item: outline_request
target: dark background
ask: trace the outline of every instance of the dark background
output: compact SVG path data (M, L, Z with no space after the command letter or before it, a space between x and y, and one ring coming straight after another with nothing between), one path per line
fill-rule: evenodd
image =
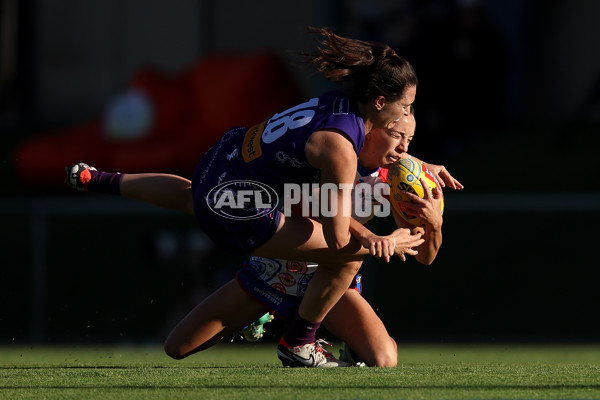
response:
M112 197L84 195L60 189L31 186L19 178L14 162L14 150L31 138L75 126L102 115L110 101L123 90L136 70L150 65L174 75L210 52L250 53L270 49L283 59L307 98L331 86L315 72L300 64L297 52L312 49L314 38L307 32L307 26L329 26L342 35L389 43L415 66L420 82L416 101L417 133L410 152L428 161L443 164L467 187L460 194L445 190L446 202L443 246L433 266L395 260L390 265L368 259L363 269L365 293L396 339L410 341L600 341L596 223L600 222L600 186L597 179L600 117L600 3L593 0L569 1L500 0L424 1L243 1L77 0L0 0L0 129L1 135L0 236L0 344L19 343L106 342L136 343L162 341L175 322L197 302L232 276L240 260L215 251L191 217ZM371 228L388 233L390 223L378 221Z

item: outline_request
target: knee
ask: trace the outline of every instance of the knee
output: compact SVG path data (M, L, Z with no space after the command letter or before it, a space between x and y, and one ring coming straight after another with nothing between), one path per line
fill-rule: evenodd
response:
M374 365L378 367L396 367L398 362L397 345L395 341L390 337L390 341L388 346L384 350L378 351L375 355Z
M394 352L390 352L380 353L375 356L375 366L380 367L396 367L397 365L397 354L394 350Z
M350 273L354 274L358 273L363 263L362 259L359 261L354 261L346 262L344 266Z
M182 350L181 346L180 346L172 340L171 341L169 336L165 342L163 347L166 354L170 357L177 360L181 360L187 356Z
M340 264L339 265L343 271L353 275L359 272L360 268L362 267L363 261L362 259L358 260L354 259L345 259L347 260L342 259Z

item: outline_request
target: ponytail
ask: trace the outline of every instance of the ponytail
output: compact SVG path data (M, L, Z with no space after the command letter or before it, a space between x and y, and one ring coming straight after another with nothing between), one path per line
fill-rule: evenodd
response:
M318 71L322 73L326 79L336 82L350 83L352 97L361 102L367 102L381 95L389 101L395 101L401 97L406 87L411 86L416 86L418 82L414 70L408 61L401 57L389 46L385 44L367 42L361 40L345 38L337 35L329 28L310 28L321 36L320 45L315 52L305 55L310 63L315 64Z

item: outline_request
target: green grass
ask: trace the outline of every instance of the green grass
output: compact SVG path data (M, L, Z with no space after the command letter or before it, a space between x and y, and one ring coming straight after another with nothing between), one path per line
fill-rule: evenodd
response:
M236 345L224 343L214 348L181 361L170 360L158 347L0 347L0 399L219 399L279 399L488 399L567 399L600 398L600 346L577 346L573 345L539 346L499 345L495 346L457 345L400 345L399 367L387 369L377 368L299 369L282 368L276 358L273 345Z

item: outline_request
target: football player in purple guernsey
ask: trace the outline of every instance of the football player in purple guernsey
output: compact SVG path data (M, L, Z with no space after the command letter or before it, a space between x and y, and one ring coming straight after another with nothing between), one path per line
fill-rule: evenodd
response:
M239 331L246 340L255 341L261 338L265 330L263 325L271 321L274 315L284 321L289 321L293 316L318 265L310 262L251 256L232 280L208 297L192 310L171 332L165 344L165 350L172 358L181 359L211 346ZM324 319L324 326L339 339L344 341L339 360L335 362L331 353L323 345L321 353L327 362L320 366L364 365L368 366L393 367L397 364L397 345L388 332L383 322L365 298L361 296L363 282L361 274L357 274L350 286ZM413 227L393 211L393 215L398 226L420 230L424 233L425 242L418 247L417 261L426 265L433 263L441 244L441 231L442 219L440 208L441 194L428 191L423 199L414 197L410 206L416 215L423 216L423 227ZM359 192L356 188L351 197L353 201L362 203L359 208L353 207L351 229L356 228L353 234L359 234L358 229L376 215L376 211L384 201L378 194L377 185L387 185L387 169L369 165L369 156L360 157L354 185L363 185L363 191ZM413 115L403 116L393 130L376 130L371 132L371 141L396 141L403 157L409 157L407 151L415 131L415 120ZM284 354L281 359L285 365L291 362ZM301 215L301 208L297 207L294 211Z
M325 357L315 333L327 314L344 294L360 268L365 254L386 258L418 254L416 248L424 242L423 233L399 227L384 238L367 230L356 236L351 230L351 200L348 194L354 182L359 154L365 150L381 166L390 165L402 156L397 144L374 142L368 138L377 129L393 129L401 118L408 115L416 94L417 77L411 65L387 45L340 37L325 28L316 30L321 37L320 45L308 58L327 79L346 84L341 90L326 93L282 112L250 128L232 128L201 158L191 180L167 174L121 174L98 171L84 164L76 164L67 168L67 183L75 188L92 192L114 193L169 208L192 212L207 235L219 246L232 253L317 263L319 267L308 285L298 309L278 346L278 357L288 365L309 367L334 366L340 362L332 357ZM301 215L289 215L277 207L278 201L300 185L316 183L321 189L320 222ZM443 166L431 166L430 170L446 185L457 189L460 185Z

